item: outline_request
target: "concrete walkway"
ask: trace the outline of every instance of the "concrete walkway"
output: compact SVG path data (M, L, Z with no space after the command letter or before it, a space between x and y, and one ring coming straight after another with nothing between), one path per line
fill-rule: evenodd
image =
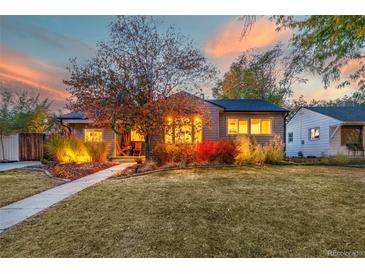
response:
M23 161L25 162L20 162L4 163L0 163L0 171L4 171L9 170L26 167L28 166L39 165L42 163L38 161Z
M116 172L120 171L131 165L135 164L134 160L133 162L123 163L95 173L76 180L45 191L16 202L1 208L0 209L0 233L9 228L53 205L65 199L78 192L112 176Z

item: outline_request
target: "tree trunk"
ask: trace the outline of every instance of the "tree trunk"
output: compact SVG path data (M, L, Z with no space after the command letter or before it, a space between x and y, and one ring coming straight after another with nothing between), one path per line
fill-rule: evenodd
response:
M145 142L145 154L146 160L150 160L152 159L151 150L151 140L150 135L146 135Z
M5 160L5 154L4 147L3 138L3 134L0 134L0 139L2 150L2 160Z

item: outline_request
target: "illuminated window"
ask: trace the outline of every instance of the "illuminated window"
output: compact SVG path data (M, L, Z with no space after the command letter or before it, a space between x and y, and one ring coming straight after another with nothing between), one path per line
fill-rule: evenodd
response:
M200 118L194 118L194 143L202 143L202 122Z
M238 119L232 118L228 118L227 121L227 133L230 134L247 134L248 132L248 120Z
M251 134L271 134L271 129L272 123L271 119L251 119Z
M239 124L238 131L239 134L247 134L248 132L248 120L239 120Z
M103 141L102 134L102 130L100 129L85 129L85 141L88 142L101 142Z
M314 128L310 128L309 131L309 140L319 140L320 136L320 128L318 127Z
M140 134L136 131L135 130L131 130L131 141L136 142L143 142L144 140L144 136Z
M179 126L175 126L175 143L180 144L188 143L192 143L192 125L181 125Z
M177 119L175 123L172 118L167 118L167 126L165 130L164 137L165 143L174 143L178 144L193 143L202 143L202 122L200 118L196 118L192 121L191 119L187 118L182 118L185 120L178 120Z
M261 122L261 134L271 134L271 120L269 119L262 119Z
M167 127L166 127L164 136L165 142L166 143L170 144L173 143L173 120L170 116L168 119L167 117Z

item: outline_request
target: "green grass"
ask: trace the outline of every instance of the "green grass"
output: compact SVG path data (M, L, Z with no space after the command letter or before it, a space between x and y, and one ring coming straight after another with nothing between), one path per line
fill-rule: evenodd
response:
M218 168L165 172L123 180L115 178L85 190L62 203L31 219L0 236L0 257L7 257L327 257L330 252L336 251L364 256L365 250L365 169L333 167L299 166L272 166L260 168L245 167L239 168Z
M4 206L11 203L22 199L45 190L53 186L52 180L44 174L39 172L32 171L16 170L6 171L0 172L0 207Z

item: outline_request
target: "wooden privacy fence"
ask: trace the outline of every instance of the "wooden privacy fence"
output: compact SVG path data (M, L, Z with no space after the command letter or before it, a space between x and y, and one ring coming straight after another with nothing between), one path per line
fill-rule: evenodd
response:
M44 134L40 133L22 133L20 134L19 135L19 155L20 161L38 161L42 159L43 157Z
M43 157L43 150L45 134L41 133L19 133L21 134L16 134L4 137L5 143L4 141L5 160L14 161L40 161ZM2 159L2 152L0 147L0 159Z

